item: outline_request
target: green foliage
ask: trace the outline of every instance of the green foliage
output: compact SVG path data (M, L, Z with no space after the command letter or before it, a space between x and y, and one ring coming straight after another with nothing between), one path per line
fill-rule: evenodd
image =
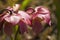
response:
M3 3L4 2L0 1L0 10L6 7Z
M32 0L24 0L21 5L21 8L19 9L23 10L30 4Z
M7 0L7 5L12 6L19 0Z
M0 0L0 9L6 8L7 6L11 6L11 7L16 3L17 3L18 0L7 0L3 1L5 0Z
M58 22L57 26L58 30L58 35L57 40L60 40L60 4L59 6L60 0L54 0L54 4L56 5L56 14Z

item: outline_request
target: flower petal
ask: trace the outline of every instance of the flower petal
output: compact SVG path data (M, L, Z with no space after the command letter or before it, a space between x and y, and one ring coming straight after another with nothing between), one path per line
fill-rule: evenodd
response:
M51 21L50 18L50 12L48 8L43 6L39 6L35 8L36 13L37 15L36 16L42 19L45 19L43 21L49 25L50 25L49 22Z
M19 11L18 15L19 14L20 14L24 22L29 25L31 24L30 19L31 19L30 14L29 16L26 12L22 11Z
M7 35L11 35L12 33L12 27L13 25L7 22L4 24L4 31Z
M40 22L39 18L35 18L32 22L32 27L33 33L34 31L37 35L38 34L42 31L43 27Z
M19 26L20 28L19 29L22 35L23 34L25 34L23 33L29 31L27 30L27 26L26 23L25 23L22 21L19 22Z

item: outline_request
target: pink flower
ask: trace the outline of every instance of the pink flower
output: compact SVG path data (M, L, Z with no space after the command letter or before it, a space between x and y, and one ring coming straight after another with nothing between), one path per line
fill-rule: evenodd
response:
M36 34L40 33L43 29L44 28L41 23L41 22L45 22L43 23L50 25L49 21L50 22L51 21L50 18L50 11L46 8L42 6L39 6L35 8L35 12L32 17L33 18L32 21L32 28L33 32L37 33Z
M3 16L5 22L4 27L4 31L7 35L11 35L12 33L12 27L19 23L20 19L21 21L21 16L17 14L14 13L10 15L8 12L5 16L4 14L4 18Z
M30 18L30 17L26 12L22 11L18 11L18 13L14 13L10 14L10 12L5 14L3 17L2 17L5 23L4 24L4 31L7 35L11 35L12 33L12 27L16 25L16 24L19 25L21 33L24 34L22 33L27 32L27 25L31 25Z
M19 11L18 14L21 15L22 18L20 22L19 23L21 33L24 34L22 33L29 31L27 29L27 25L31 25L30 17L27 13L23 11Z
M11 35L12 33L12 27L16 25L17 23L18 25L19 20L20 22L21 16L18 14L12 13L12 15L10 10L4 10L0 16L1 20L0 25L1 23L0 27L0 28L3 27L3 24L4 24L4 31L7 35ZM2 24L3 21L4 23Z
M43 20L43 21L48 24L51 25L49 24L50 18L50 12L48 8L41 6L36 7L35 9L37 13L36 12L37 16L38 17L45 20Z
M3 24L4 24L4 31L7 35L11 35L12 34L12 28L14 26L17 24L19 26L19 29L23 35L25 32L28 32L27 26L30 26L31 25L32 26L32 30L35 34L39 34L45 28L42 26L41 22L47 23L46 24L51 25L50 12L48 8L41 6L36 7L35 10L31 8L29 8L27 10L24 11L18 11L15 13L15 11L13 11L13 9L9 7L7 8L7 10L5 10L5 12L3 11L3 13L0 15L0 28L3 27ZM12 12L13 11L13 12Z

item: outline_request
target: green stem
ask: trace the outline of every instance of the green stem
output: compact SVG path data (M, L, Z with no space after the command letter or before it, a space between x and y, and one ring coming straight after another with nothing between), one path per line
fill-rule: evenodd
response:
M23 10L33 1L31 0L24 0L21 5L21 8L19 9Z
M19 27L18 30L16 32L15 36L15 40L17 40L17 36L19 31Z

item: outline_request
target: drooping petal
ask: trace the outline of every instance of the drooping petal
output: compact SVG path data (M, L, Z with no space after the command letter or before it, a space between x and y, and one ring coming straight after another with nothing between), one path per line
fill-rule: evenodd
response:
M12 26L14 26L10 23L6 22L5 24L4 22L4 32L7 33L5 34L10 36L12 33Z
M43 29L43 27L40 22L40 18L35 18L32 22L32 29L34 33L39 34Z
M23 33L29 31L27 30L27 26L26 23L25 23L22 21L19 22L19 26L20 28L19 29L22 35L23 34L25 34Z

